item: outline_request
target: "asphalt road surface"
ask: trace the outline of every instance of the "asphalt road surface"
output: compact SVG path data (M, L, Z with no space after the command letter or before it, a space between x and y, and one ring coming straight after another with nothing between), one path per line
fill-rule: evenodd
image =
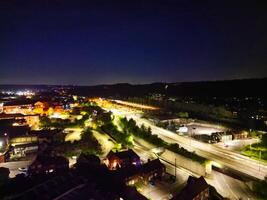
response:
M189 137L180 136L172 132L156 126L149 121L141 118L137 115L132 114L126 117L132 118L136 121L138 125L144 124L146 126L150 126L153 134L155 134L167 142L175 143L175 142L182 146L190 151L195 151L199 155L209 159L216 162L223 166L230 167L228 168L234 169L240 172L259 179L263 180L267 174L267 167L266 163L256 161L250 158L229 150L220 148L220 147L210 144L200 142Z
M27 168L32 162L32 160L27 160L29 161L19 161L11 162L1 163L0 166L1 167L9 168L10 172L9 177L12 178L13 178L18 174L23 173L17 169L20 168L24 167Z

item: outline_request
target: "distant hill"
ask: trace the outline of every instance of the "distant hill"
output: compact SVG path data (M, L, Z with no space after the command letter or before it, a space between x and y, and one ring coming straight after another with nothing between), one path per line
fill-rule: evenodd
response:
M267 97L267 92L266 94L265 88L267 85L267 77L262 79L251 79L237 80L215 81L191 82L164 83L154 83L150 84L134 85L125 83L110 85L84 86L74 87L72 92L80 95L99 96L107 97L112 96L112 97L121 96L127 97L128 96L140 96L147 95L153 93L157 93L164 94L168 96L174 96L179 97L188 96L211 97L217 96L218 97L250 96L263 97Z
M236 80L214 81L185 82L167 83L157 83L134 85L126 83L122 83L110 85L82 86L65 86L71 93L80 95L89 96L115 97L119 97L142 96L154 93L164 94L168 96L173 96L180 97L187 96L210 97L231 97L246 96L267 97L267 93L265 88L267 85L267 78L263 78L261 79L250 79ZM52 88L57 86L35 85L0 85L0 89L21 89L25 88L32 89L47 89Z

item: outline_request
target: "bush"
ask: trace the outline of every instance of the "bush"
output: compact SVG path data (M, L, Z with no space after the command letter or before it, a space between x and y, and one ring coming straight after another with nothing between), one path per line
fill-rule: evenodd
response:
M259 182L255 182L253 185L253 188L252 188L255 193L261 198L263 199L267 199L267 189L266 191L267 186L267 182L265 181L257 181Z
M92 131L89 129L85 129L82 133L81 138L79 141L69 142L62 142L62 143L57 145L56 148L58 152L63 154L68 157L76 155L80 153L81 152L83 152L91 154L96 154L98 155L102 153L101 145L98 141L93 135Z
M10 171L8 168L0 167L0 186L6 183L9 177Z
M121 132L117 129L116 124L115 126L112 122L108 122L110 123L107 123L101 126L101 130L102 130L109 135L115 140L116 140L116 142L120 143L125 146L132 146L132 141L128 138L131 138L131 134L126 131L122 132Z

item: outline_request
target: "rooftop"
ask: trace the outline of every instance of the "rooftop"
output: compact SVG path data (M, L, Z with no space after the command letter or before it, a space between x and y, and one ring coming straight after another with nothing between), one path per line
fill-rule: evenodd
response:
M68 164L68 160L65 157L61 156L50 156L38 155L36 159L33 164L37 163L41 163L43 165L52 165L56 164L54 165Z
M190 176L189 175L186 186L182 189L178 195L173 198L173 200L191 200L195 197L200 193L209 187L209 186L205 180L203 176L202 176L198 178Z
M20 113L8 114L4 113L0 113L0 119L9 119L22 117L33 116L39 116L36 114L25 115Z
M156 160L149 161L141 166L141 171L144 173L148 173L156 169L159 169L165 167L160 161L159 159L154 159Z
M34 103L34 101L29 99L25 99L21 100L15 100L4 102L4 106L13 106L26 105L30 105Z
M19 137L17 136L23 136L27 135L27 134L30 129L28 126L0 126L0 137L3 136L7 136L5 135L6 133L9 138Z
M139 156L131 149L128 150L119 152L116 152L110 151L107 156L109 158L114 155L120 159L131 158L138 158L139 160Z

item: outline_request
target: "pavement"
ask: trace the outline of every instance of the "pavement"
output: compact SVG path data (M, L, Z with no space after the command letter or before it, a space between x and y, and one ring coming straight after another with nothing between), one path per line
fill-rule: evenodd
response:
M9 168L10 172L9 177L12 178L13 178L18 174L23 173L17 169L19 168L23 168L21 167L28 168L28 166L34 161L32 160L28 160L26 161L16 161L12 162L0 163L0 167L2 167Z
M224 143L225 142L221 142L214 144L213 145L223 149L228 149L226 150L237 152L241 152L244 148L245 147L249 145L251 145L255 143L258 143L259 141L259 139L257 138L246 138L248 139L236 140L228 141ZM226 146L227 144L227 148Z
M226 130L226 129L222 127L216 126L209 124L192 123L188 124L185 126L188 128L188 132L189 134L202 135L202 134L211 135L213 133L218 132L222 132Z

